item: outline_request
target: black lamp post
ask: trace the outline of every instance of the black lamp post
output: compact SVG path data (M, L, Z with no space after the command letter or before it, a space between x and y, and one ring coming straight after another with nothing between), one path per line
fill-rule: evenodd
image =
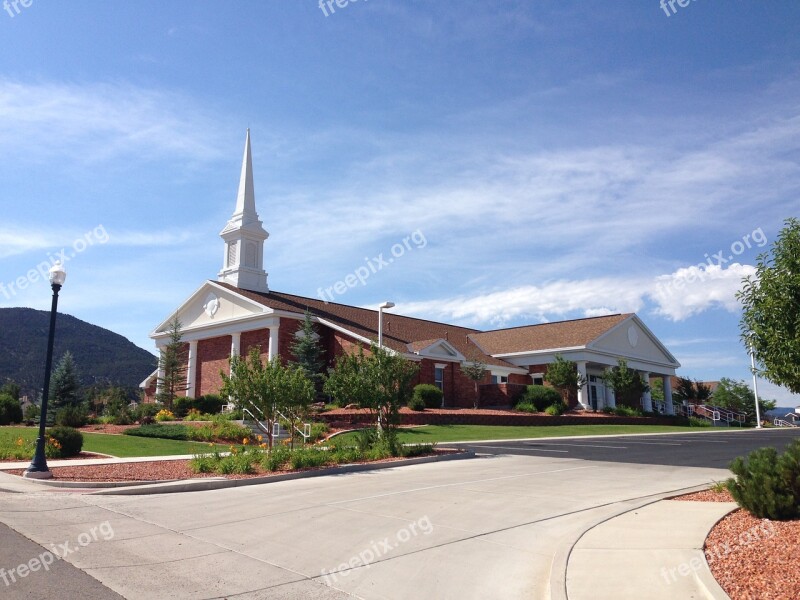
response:
M45 434L51 372L57 310L58 295L66 277L66 272L62 264L57 261L49 271L49 278L53 292L50 319L48 343L45 368L45 374L40 416L39 433L36 443L35 456L23 476L28 478L45 479L53 477L47 465L45 452L46 440Z

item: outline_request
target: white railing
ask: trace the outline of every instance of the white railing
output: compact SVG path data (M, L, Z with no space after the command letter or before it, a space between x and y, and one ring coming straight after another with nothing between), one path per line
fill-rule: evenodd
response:
M790 427L794 428L799 427L795 424L779 418L775 418L773 422L774 425L778 427Z

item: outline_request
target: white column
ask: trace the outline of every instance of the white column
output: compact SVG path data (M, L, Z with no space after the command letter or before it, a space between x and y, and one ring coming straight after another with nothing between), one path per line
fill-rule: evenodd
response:
M583 387L579 387L577 395L578 403L585 409L590 409L587 391L588 387L585 384ZM577 361L577 370L579 374L584 381L588 379L587 374L587 361Z
M163 390L163 379L165 375L164 369L160 359L159 360L157 373L156 392L156 398L158 399ZM161 352L161 349L158 350Z
M194 397L195 393L196 377L196 365L198 341L189 341L187 373L186 384L187 388L185 393L186 397Z
M231 357L236 356L240 356L240 349L241 333L237 332L231 334L232 341L231 344L231 349L230 353Z
M663 389L667 415L673 415L675 414L673 402L672 398L671 381L671 376L662 376L663 385Z
M615 392L611 387L606 387L606 402L608 407L615 408L616 406Z
M279 327L278 326L274 327L270 327L269 330L270 334L269 338L268 355L268 360L272 360L276 356L278 355L279 349Z
M644 392L642 399L643 410L646 412L651 412L653 409L652 405L651 394L648 387L648 391ZM640 374L645 384L649 385L649 372L641 372Z

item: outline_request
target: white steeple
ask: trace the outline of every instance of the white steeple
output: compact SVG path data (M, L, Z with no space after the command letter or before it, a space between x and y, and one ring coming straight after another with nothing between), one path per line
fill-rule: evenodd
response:
M225 242L225 250L222 269L218 275L218 280L250 291L268 292L267 275L263 267L263 245L269 234L265 231L256 211L250 139L250 132L248 128L246 137L244 154L235 211L220 235Z

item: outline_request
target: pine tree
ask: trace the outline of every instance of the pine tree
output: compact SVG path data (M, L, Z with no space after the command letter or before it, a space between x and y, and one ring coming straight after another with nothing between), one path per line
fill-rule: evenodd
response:
M311 313L306 310L304 320L296 335L296 340L290 349L296 360L290 363L302 369L306 375L315 385L316 389L320 390L324 378L322 371L325 364L323 357L325 351L320 347L319 336L316 332Z
M179 393L187 390L187 370L188 352L182 340L182 324L176 315L170 322L168 331L170 341L161 351L159 359L159 371L162 375L157 380L158 392L155 399L164 404L167 409L171 410L175 399Z
M57 409L67 406L77 407L81 402L79 378L76 366L71 352L67 351L62 357L52 375L50 384L49 395L49 400L53 409Z

